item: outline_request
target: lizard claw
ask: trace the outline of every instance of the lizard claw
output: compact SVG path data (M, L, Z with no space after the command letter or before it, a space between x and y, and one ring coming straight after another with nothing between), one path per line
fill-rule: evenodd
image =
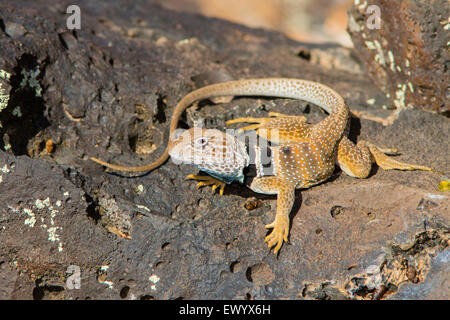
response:
M198 176L191 174L187 176L186 175L186 179L192 179L201 181L197 183L197 189L201 187L211 185L213 193L218 187L219 189L219 194L223 196L224 189L226 185L226 183L210 176Z
M274 222L265 226L268 229L273 228L272 232L266 236L265 241L268 245L269 248L275 247L273 251L276 256L283 243L288 241L287 237L289 232L289 218L286 216L280 216L275 218Z

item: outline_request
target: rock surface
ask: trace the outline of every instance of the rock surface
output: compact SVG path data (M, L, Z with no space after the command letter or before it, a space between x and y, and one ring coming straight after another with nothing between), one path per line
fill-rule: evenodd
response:
M336 46L321 46L295 42L278 33L248 28L220 20L169 11L146 2L129 5L127 1L80 2L82 28L72 32L66 28L66 6L56 1L51 5L46 1L0 3L0 106L0 147L0 295L1 299L312 299L450 298L445 280L448 273L449 195L436 190L441 177L437 173L385 171L375 168L368 180L355 180L337 171L331 180L311 189L297 192L289 244L283 246L277 259L264 245L265 225L273 220L276 198L253 193L239 184L228 187L224 196L215 195L208 189L196 190L195 183L183 180L193 169L168 162L156 171L131 178L107 172L87 159L92 155L117 163L134 165L152 162L164 147L172 106L205 79L247 78L277 76L303 78L322 82L336 89L353 109L387 115L380 107L389 102L384 93L373 85L349 50ZM449 175L450 123L446 117L418 110L403 110L394 125L386 127L372 121L353 119L350 136L354 139L367 139L381 146L400 148L403 160L428 165ZM324 118L325 114L310 104L285 99L237 98L224 104L201 103L199 108L189 108L180 126L186 127L201 123L208 127L223 128L226 120L244 115L263 116L269 111L304 114L312 123ZM80 274L79 289L75 279Z
M446 114L450 114L450 72L449 68L450 56L449 46L450 14L450 3L446 0L433 1L423 0L405 0L393 1L371 0L369 1L355 1L355 5L349 12L349 22L348 29L355 47L355 51L373 80L385 93L391 97L396 108L403 108L409 105Z

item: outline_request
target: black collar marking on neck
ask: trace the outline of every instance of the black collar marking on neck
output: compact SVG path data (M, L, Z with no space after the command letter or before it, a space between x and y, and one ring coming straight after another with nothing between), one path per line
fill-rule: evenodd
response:
M246 178L254 177L273 176L275 175L275 165L273 161L273 152L270 146L269 147L266 143L264 148L254 145L252 146L246 145L248 156L249 154L249 165L244 169L243 173Z

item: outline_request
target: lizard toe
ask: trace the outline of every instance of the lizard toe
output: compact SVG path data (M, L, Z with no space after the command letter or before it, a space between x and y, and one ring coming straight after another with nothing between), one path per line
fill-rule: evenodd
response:
M277 219L272 223L265 226L267 228L273 228L272 232L266 236L265 241L270 249L274 247L273 251L276 256L284 241L285 243L289 239L287 239L289 231L289 222L287 217L281 217L283 218Z
M223 196L224 189L226 185L226 183L213 177L209 176L199 176L191 174L185 177L188 179L198 180L201 181L197 183L197 189L202 187L205 186L211 186L213 191L214 193L216 189L219 188L219 194Z

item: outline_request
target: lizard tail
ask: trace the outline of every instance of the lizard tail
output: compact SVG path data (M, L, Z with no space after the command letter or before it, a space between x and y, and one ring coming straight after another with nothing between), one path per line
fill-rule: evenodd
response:
M165 152L156 160L153 162L147 165L139 166L132 167L113 164L94 157L90 157L90 161L91 160L97 163L106 167L117 171L128 172L138 172L151 171L157 168L163 164L167 160L169 156L168 152L168 148L166 148Z
M196 101L208 98L223 96L265 96L291 98L303 100L316 104L328 112L331 117L341 117L345 123L340 124L344 128L336 128L338 132L344 130L348 116L349 110L342 97L332 89L322 84L316 82L298 79L278 78L263 78L261 79L238 80L214 84L200 88L186 95L176 106L173 113L170 124L169 142L163 154L155 161L147 165L132 167L117 165L106 162L97 158L89 158L94 162L117 171L135 172L150 171L155 169L162 165L169 157L169 152L174 133L177 128L179 119L186 108Z

